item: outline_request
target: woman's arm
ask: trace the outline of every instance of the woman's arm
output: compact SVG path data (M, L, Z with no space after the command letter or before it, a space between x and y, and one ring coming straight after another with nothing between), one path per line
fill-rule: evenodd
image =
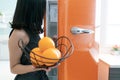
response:
M10 60L10 64L11 72L15 74L23 74L29 72L35 71L35 70L32 65L24 65L20 64L20 59L22 55L22 52L18 45L18 42L21 38L24 42L25 43L27 44L29 41L29 39L26 33L22 30L14 30L12 34L9 39L9 50Z
M21 38L23 41L23 42L27 44L29 42L29 38L25 31L23 30L14 30L9 39L9 48L10 62L10 68L12 73L17 74L22 74L35 71L42 70L49 71L52 69L50 68L47 69L43 68L36 68L31 65L24 65L20 64L20 59L22 55L23 52L22 51L19 47L18 44L18 42Z

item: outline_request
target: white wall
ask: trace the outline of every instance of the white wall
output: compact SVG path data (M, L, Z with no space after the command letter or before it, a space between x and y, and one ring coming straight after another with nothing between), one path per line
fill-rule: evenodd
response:
M9 36L8 36L11 29L10 28L9 22L11 22L14 12L16 5L16 1L18 0L0 0L0 11L3 15L4 16L0 17L0 60L8 60L9 59L8 46L8 40Z

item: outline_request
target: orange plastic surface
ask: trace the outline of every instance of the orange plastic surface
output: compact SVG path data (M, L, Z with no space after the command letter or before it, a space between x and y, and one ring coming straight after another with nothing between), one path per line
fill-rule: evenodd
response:
M98 75L98 80L109 80L109 65L103 61L101 60L99 60Z
M98 65L96 61L94 60L89 51L90 48L94 47L95 42L94 39L94 34L81 34L75 35L70 32L70 29L75 26L77 26L81 28L90 29L94 31L95 27L95 0L58 0L58 37L64 35L68 37L72 40L74 47L74 53L66 60L60 64L59 68L58 69L58 80L98 80Z

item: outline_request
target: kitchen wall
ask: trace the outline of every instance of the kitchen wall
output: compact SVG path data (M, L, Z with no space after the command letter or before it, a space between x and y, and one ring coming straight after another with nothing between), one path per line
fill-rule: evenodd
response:
M9 59L8 46L8 36L11 29L10 28L9 22L11 22L14 12L15 7L16 5L16 1L18 0L0 0L0 13L3 15L0 15L0 60L8 60Z

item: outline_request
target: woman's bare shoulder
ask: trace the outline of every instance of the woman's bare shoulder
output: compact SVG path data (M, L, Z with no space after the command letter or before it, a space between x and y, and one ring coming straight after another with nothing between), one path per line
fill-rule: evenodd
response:
M13 32L13 35L16 36L20 37L21 38L26 36L27 35L25 31L23 30L16 30L16 28Z
M12 33L10 37L10 40L15 41L13 40L17 41L21 39L26 43L27 42L28 44L29 38L25 31L23 30L17 30L15 29Z

